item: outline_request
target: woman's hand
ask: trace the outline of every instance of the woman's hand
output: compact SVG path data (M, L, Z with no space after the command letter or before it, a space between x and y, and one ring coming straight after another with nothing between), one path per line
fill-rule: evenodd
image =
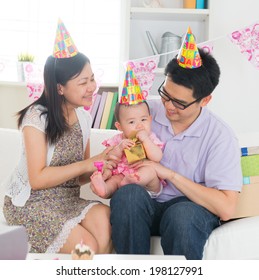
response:
M135 145L135 142L133 140L129 139L123 139L119 144L113 147L112 147L110 151L108 151L109 156L111 160L117 161L117 163L118 163L124 152L124 149L129 149Z
M104 165L103 164L103 169L108 169L113 170L111 169L116 168L117 164L118 163L120 159L115 155L112 153L113 147L108 147L101 153L91 158L93 164L96 161L102 161Z

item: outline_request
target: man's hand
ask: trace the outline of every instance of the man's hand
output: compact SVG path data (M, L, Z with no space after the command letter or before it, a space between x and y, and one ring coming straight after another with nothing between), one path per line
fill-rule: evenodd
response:
M130 165L133 168L138 168L144 166L148 166L153 168L156 172L157 176L161 179L165 180L167 179L169 180L173 178L175 174L175 172L168 168L164 166L157 162L152 161L145 159L144 159Z

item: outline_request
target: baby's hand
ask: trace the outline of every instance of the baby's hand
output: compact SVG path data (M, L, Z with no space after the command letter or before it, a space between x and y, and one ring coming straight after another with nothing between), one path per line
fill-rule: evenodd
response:
M133 140L129 139L124 139L120 142L119 146L120 144L120 146L123 150L125 149L129 149L135 145L135 142Z
M150 137L149 136L149 135L147 131L143 129L141 130L139 130L136 135L136 137L140 140L138 141L143 142Z

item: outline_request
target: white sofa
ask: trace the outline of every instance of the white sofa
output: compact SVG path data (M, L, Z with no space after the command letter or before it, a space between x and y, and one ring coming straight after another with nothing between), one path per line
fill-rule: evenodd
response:
M204 250L203 259L259 259L259 216L256 216L228 222L213 231L205 245ZM19 157L20 145L20 134L17 130L0 128L0 184L10 173L14 167ZM104 139L108 138L118 131L111 130L92 129L91 140L91 154L93 155L98 153L103 150L101 143ZM251 146L259 144L259 133L252 134L240 135L239 139L242 146ZM160 244L160 237L152 237L151 244L151 253L159 255L163 254ZM0 226L6 225L6 223L2 213L4 191L3 187L0 187ZM81 196L88 198L97 198L90 189L88 185L82 186ZM110 200L105 200L99 199L108 204Z

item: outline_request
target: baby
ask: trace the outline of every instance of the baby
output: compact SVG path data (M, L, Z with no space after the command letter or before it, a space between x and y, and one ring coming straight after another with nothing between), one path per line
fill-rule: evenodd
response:
M164 145L151 130L151 123L152 119L148 105L145 101L140 103L132 105L128 105L117 103L115 109L115 116L116 120L115 127L122 132L103 142L106 147L110 146L114 147L111 152L112 153L121 159L116 168L112 172L106 168L101 172L97 170L91 177L91 188L95 194L103 198L110 198L115 191L124 185L132 183L136 183L146 188L149 193L152 197L156 197L160 192L162 188L162 181L158 178L154 169L149 166L142 166L138 168L134 164L130 165L127 160L124 150L132 148L136 143L132 140L133 136L143 145L147 159L158 162L162 159L162 150Z

